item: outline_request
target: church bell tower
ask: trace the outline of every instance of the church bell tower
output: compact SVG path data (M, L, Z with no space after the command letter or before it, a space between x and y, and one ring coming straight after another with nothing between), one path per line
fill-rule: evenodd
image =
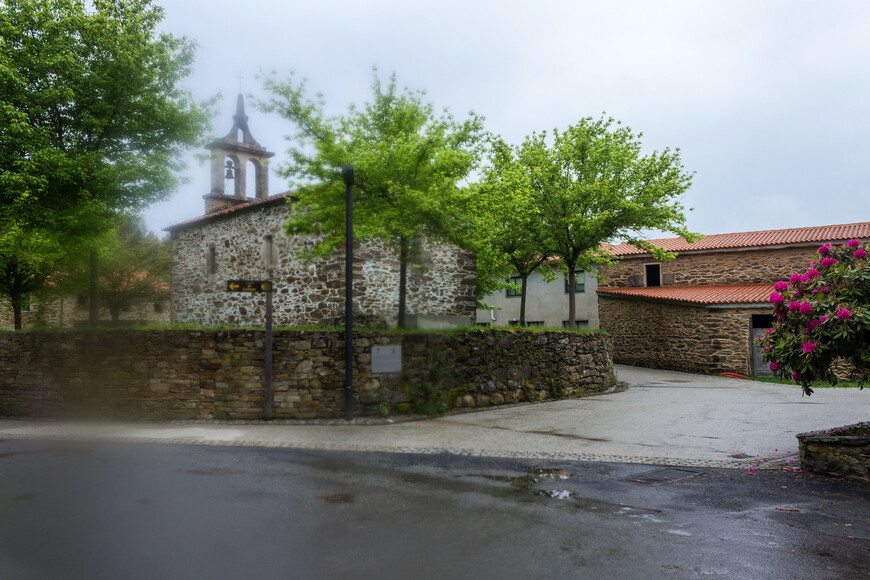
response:
M246 172L252 169L255 173L255 187L254 198L263 200L269 196L268 159L276 155L263 148L253 137L247 124L248 118L245 112L243 96L239 93L233 127L227 135L210 143L206 146L211 152L211 192L203 196L205 200L205 213L207 214L250 201L246 191ZM232 192L225 191L232 180Z

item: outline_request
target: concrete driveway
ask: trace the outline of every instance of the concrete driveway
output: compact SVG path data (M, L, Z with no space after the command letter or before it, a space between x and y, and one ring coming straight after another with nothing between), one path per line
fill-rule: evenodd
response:
M626 387L616 392L581 399L483 410L432 420L397 421L392 423L251 423L91 424L12 420L0 420L0 438L80 438L199 444L305 448L333 450L432 453L446 452L478 456L526 458L545 458L714 467L761 467L797 465L797 433L869 420L870 389L820 389L811 397L803 397L799 387L617 365L617 375Z

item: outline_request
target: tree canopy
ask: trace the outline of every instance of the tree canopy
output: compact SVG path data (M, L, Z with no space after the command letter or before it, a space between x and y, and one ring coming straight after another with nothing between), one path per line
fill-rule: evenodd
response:
M534 133L516 147L495 146L487 181L491 187L515 196L526 215L523 219L534 226L527 229L529 240L539 255L556 260L569 281L569 326L575 326L575 270L613 261L601 245L617 240L624 240L661 258L670 258L667 252L642 240L645 230L671 231L691 242L698 236L687 230L681 196L690 186L692 177L683 167L678 150L667 149L647 155L643 153L639 134L611 118L583 119L563 131Z
M142 303L161 300L169 295L170 257L168 243L160 241L154 233L147 233L141 219L126 218L119 225L95 240L95 247L101 256L97 278L99 289L99 306L107 309L113 322L117 322L122 311ZM88 257L86 252L75 256L69 269L69 290L77 294L85 293L89 285Z
M289 138L291 162L278 171L298 187L295 203L299 209L286 224L287 234L317 234L320 240L309 255L329 256L344 242L345 192L341 166L354 165L354 236L382 239L397 252L400 265L398 326L404 326L407 274L408 265L415 262L420 239L459 241L461 230L455 216L468 193L460 188L480 160L484 134L482 117L471 112L464 121L458 121L446 111L437 117L433 105L424 101L425 92L398 89L395 74L384 85L375 70L371 101L360 107L351 106L345 115L330 117L324 113L322 97L308 98L304 81L296 82L292 75L286 83L272 77L265 80L266 89L273 95L268 101L259 103L263 110L278 113L298 126L298 132Z
M44 230L23 231L21 227L15 226L0 231L0 297L5 306L12 309L14 329L19 331L22 327L22 311L32 300L44 298L50 293L59 289L61 280L64 276L64 268L67 255L66 249L52 232Z
M195 144L209 121L205 105L196 103L180 83L189 74L194 54L194 42L156 31L163 11L149 0L92 0L90 10L82 0L5 0L0 6L0 228L10 229L12 223L25 227L49 227L84 236L107 226L107 218L118 212L137 212L149 203L165 198L177 185L183 150Z

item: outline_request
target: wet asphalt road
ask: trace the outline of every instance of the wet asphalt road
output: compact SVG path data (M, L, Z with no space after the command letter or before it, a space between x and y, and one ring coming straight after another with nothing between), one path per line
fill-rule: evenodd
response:
M477 578L870 578L870 487L802 473L711 468L674 468L655 474L656 466L637 464L376 453L359 453L263 448L0 440L0 578Z

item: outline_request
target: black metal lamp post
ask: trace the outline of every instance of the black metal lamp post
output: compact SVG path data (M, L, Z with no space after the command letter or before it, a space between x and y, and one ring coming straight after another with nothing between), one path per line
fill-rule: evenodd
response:
M352 418L352 330L353 318L352 313L353 295L353 228L352 224L353 218L352 208L354 175L354 165L343 165L342 174L346 189L346 234L345 238L346 250L346 268L345 331L345 348L346 352L345 361L345 419L349 422Z

